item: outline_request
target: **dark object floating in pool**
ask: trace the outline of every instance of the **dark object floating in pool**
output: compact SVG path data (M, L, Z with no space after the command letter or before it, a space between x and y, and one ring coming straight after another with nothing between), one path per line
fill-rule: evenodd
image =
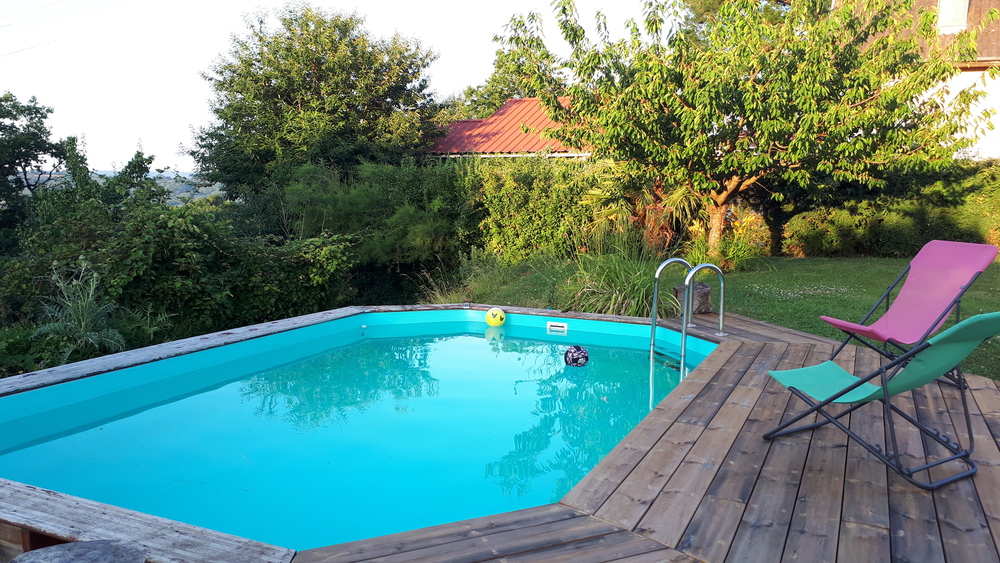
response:
M569 346L564 355L565 362L568 366L579 367L586 366L589 360L589 355L587 351L584 347L577 345Z

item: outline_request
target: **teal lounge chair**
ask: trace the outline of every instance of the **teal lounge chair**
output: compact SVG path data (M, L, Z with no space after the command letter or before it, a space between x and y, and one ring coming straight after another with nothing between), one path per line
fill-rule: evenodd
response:
M978 467L970 458L973 448L971 422L967 404L965 378L958 366L981 342L1000 333L1000 311L970 317L922 343L876 370L862 377L854 376L831 361L798 369L768 372L772 376L811 407L763 435L766 440L832 423L909 482L919 487L932 490L975 473ZM935 429L927 426L892 403L892 397L925 385L948 373L958 381L969 439L967 449ZM913 425L928 439L939 444L951 454L912 468L903 464L897 441L895 424L903 421ZM868 442L849 429L839 419L873 401L882 401L884 409L884 420L887 435L885 448ZM964 464L964 470L935 481L917 479L916 473L957 460ZM841 413L831 413L825 408L834 403L852 405ZM799 426L794 425L813 412L821 416L816 422Z

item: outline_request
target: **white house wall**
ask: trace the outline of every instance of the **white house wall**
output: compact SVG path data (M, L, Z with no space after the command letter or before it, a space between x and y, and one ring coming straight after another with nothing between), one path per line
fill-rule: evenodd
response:
M985 159L1000 159L1000 79L987 79L986 85L987 97L980 101L979 108L992 108L995 112L992 118L994 130L987 130L980 138L976 146L968 151L964 156L978 160ZM967 87L983 78L983 71L966 71L951 81L949 85L951 91L955 92L962 88Z

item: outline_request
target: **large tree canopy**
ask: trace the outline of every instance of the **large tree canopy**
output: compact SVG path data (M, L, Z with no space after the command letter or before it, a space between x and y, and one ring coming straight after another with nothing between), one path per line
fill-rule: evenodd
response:
M434 57L417 43L397 36L387 40L372 37L363 27L363 20L355 14L328 13L305 4L290 4L277 14L278 29L270 29L266 13L248 21L249 33L244 37L233 37L231 50L205 76L215 92L213 110L218 122L198 132L192 153L207 180L225 183L230 197L238 197L243 189L257 190L270 175L311 162L348 168L362 161L393 161L422 146L431 127L422 115L429 102L424 71Z
M66 157L66 148L63 142L51 140L51 132L45 122L52 109L39 105L34 97L21 104L13 94L6 92L0 98L0 255L9 253L15 248L13 231L23 218L25 196L51 180L54 174L59 171Z
M556 57L527 19L515 18L508 27L507 48L538 64L526 76L545 97L551 116L563 125L549 134L574 146L589 146L598 155L629 162L659 178L652 191L680 190L704 202L710 214L709 247L717 250L729 204L740 194L761 189L764 179L815 189L851 180L876 187L894 170L924 170L944 165L957 150L969 145L984 116L973 108L983 93L975 87L950 93L943 83L958 72L956 61L974 59L977 28L959 34L945 44L938 39L934 11L914 11L910 0L844 0L834 10L822 12L811 2L795 2L778 21L757 0L732 0L724 3L699 34L668 33L668 24L678 16L674 5L650 2L641 24L630 22L630 37L612 42L599 16L597 43L587 38L572 0L556 0L556 15L563 37L572 50L568 58ZM558 103L559 95L573 99L568 107ZM572 76L568 86L562 86L564 72Z
M45 121L53 109L38 105L34 96L26 103L20 103L12 93L8 92L0 96L0 182L7 188L18 191L25 190L33 192L42 184L50 180L65 158L66 154L65 147L59 142L50 140L51 133Z

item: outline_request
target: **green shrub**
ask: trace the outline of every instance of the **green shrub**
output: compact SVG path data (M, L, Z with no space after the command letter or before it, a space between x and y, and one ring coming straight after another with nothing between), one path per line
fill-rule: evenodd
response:
M561 308L583 312L646 317L652 314L653 277L660 260L633 256L626 254L586 254L577 255L577 272L568 280ZM679 307L668 287L660 286L658 316L672 316L677 314Z
M786 254L795 257L843 257L860 256L883 257L905 257L914 255L928 241L936 239L972 242L982 242L984 238L973 228L961 225L957 220L953 209L931 207L911 201L881 209L874 203L863 203L842 208L823 208L797 215L790 220L785 228L783 249Z
M226 276L221 289L225 292L225 299L219 303L218 312L229 327L239 326L326 310L345 304L350 297L347 274L352 264L348 243L336 235L322 235L315 237L278 244L272 239L236 239L232 241L230 260L223 271ZM211 328L226 328L213 324Z
M67 276L60 272L53 272L51 280L58 290L58 294L42 304L45 323L32 334L32 338L41 338L53 341L60 350L58 364L95 357L103 354L123 351L126 346L125 340L119 331L111 327L111 317L117 308L116 304L105 299L99 288L99 276L84 266L77 273Z
M575 271L568 278L558 295L560 308L585 312L647 317L652 313L653 277L659 264L668 257L644 244L644 233L634 229L629 231L605 234L599 237L591 237L586 245L587 251L577 254L575 261ZM683 268L677 265L676 270L668 271L661 279L658 316L674 316L679 308L670 290L675 284L666 281L682 274Z
M996 243L1000 238L1000 167L994 162L961 163L933 178L919 176L898 182L911 184L908 196L888 197L875 201L847 202L835 208L825 207L797 215L785 225L783 249L786 254L797 257L849 256L902 257L912 256L924 244L933 239Z
M96 299L146 313L151 324L124 327L132 345L150 344L150 330L160 338L185 336L328 309L343 304L349 292L347 275L351 264L350 246L345 238L329 234L290 241L274 237L237 237L229 224L217 221L214 214L218 201L172 206L134 190L122 201L108 204L67 187L40 196L33 207L35 220L22 230L23 255L4 263L0 297L6 307L28 319L41 313L47 298L60 296L45 281L54 267L58 270L71 269L83 258L102 280ZM163 315L170 315L169 322L155 321Z
M958 220L960 224L965 225L979 233L985 241L994 244L1000 244L1000 161L991 161L984 164L968 182L972 187L972 193L966 196L962 204L957 211Z
M37 327L25 322L18 322L0 328L0 378L53 366L58 363L57 359L60 355L59 345L55 340L31 338Z
M857 253L859 231L866 227L858 216L845 209L820 209L796 215L785 226L783 249L785 253L795 257L848 256Z
M757 258L768 254L770 235L762 216L743 206L732 206L730 213L730 217L718 250L722 258L715 265L725 272L744 270L750 267ZM699 226L692 230L694 236L683 244L681 250L684 259L693 266L704 263L715 263L709 257L707 236L702 225L695 224Z
M437 262L454 265L479 238L474 203L459 180L457 165L451 161L422 167L408 161L402 165L365 164L358 167L350 178L344 180L336 170L313 165L302 166L295 173L293 180L280 196L267 196L274 200L269 209L262 208L262 212L280 215L287 236L306 238L325 233L352 237L355 242L353 249L359 263L400 268Z
M580 202L594 180L587 163L547 158L540 156L511 159L476 159L464 163L461 174L469 192L474 194L483 207L484 215L479 227L482 231L482 246L486 251L495 255L503 262L513 263L539 253L557 255L569 253L581 235L582 227L591 215L591 209Z
M124 336L130 347L139 347L163 342L164 336L170 334L174 325L172 319L177 314L167 312L154 307L153 303L147 303L142 306L134 308L123 307L119 309L118 314L113 320L113 326Z

